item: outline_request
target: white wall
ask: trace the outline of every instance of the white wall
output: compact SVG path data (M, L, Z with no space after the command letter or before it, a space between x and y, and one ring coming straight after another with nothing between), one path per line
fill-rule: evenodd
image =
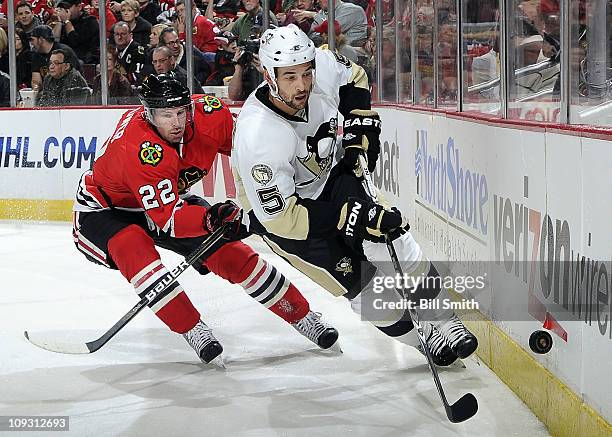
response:
M525 349L531 332L541 328L545 312L558 321L560 334L566 333L566 340L554 334L555 345L549 354L535 357L606 419L612 422L612 377L609 370L612 359L612 318L610 300L612 293L612 234L609 230L612 213L612 173L608 170L612 157L611 142L555 133L506 128L450 118L442 114L426 114L386 108L380 108L383 121L382 153L374 177L377 184L411 219L412 231L431 260L453 262L453 271L488 274L490 287L476 295L482 311ZM91 163L91 153L103 144L123 110L111 109L52 111L2 111L0 128L0 199L72 199L79 176ZM569 294L579 292L582 299L582 313L579 319L554 303L556 293L544 294L538 261L555 259L555 249L566 247L573 260L584 255L588 269L582 286L568 285ZM227 160L218 161L215 184L210 179L196 190L217 199L236 196ZM545 249L551 244L552 252L540 252L544 219L552 222L551 239L543 238ZM461 199L460 207L453 208L455 199ZM531 287L534 299L527 299Z

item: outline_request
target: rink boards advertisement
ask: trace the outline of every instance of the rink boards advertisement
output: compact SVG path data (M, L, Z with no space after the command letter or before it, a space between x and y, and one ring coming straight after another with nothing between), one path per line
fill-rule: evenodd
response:
M510 128L437 115L380 108L383 124L382 153L374 176L375 182L410 218L411 230L430 259L443 262L455 274L483 275L490 278L487 289L478 292L479 311L490 319L535 359L609 422L612 418L612 377L602 372L602 363L612 363L612 237L608 231L612 209L612 176L605 166L612 161L612 149L609 141L545 131ZM528 348L530 334L545 327L552 334L554 347L547 354L537 355ZM543 408L560 408L552 395ZM495 362L495 352L492 347L488 352ZM523 382L529 387L529 374ZM543 386L534 381L534 388Z
M430 260L445 263L452 272L489 276L488 286L476 294L480 313L489 319L528 354L605 420L612 421L612 380L608 370L612 357L612 237L609 228L612 206L610 191L612 176L607 167L612 160L612 148L609 141L547 131L506 127L435 114L383 107L379 109L383 122L381 154L372 178L390 203L395 204L410 218L411 230ZM64 202L68 209L52 219L70 220L69 207L80 175L92 166L94 157L126 109L42 110L3 111L0 132L0 218L11 218L7 205L32 205L37 202ZM194 189L212 201L237 197L228 157L216 160L214 170ZM530 333L545 327L553 334L554 346L546 355L535 355L528 347ZM499 356L491 337L481 342L481 357L491 367L508 356ZM555 409L565 411L555 398L544 395L542 406L529 404L540 417ZM522 374L525 386L542 387L526 372Z

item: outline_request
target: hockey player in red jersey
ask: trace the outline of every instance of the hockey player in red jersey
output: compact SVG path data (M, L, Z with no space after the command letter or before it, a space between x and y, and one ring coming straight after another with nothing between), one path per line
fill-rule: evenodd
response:
M219 99L209 95L190 96L189 90L171 75L150 75L144 82L139 97L144 106L125 112L114 132L99 152L91 170L84 173L80 181L74 206L74 240L77 247L90 260L120 271L142 298L167 272L155 247L165 248L185 256L202 243L205 235L226 223L234 223L228 239L201 265L193 265L202 274L212 272L234 284L240 284L250 296L292 325L299 332L323 348L331 348L338 336L337 331L320 319L320 314L310 311L308 303L298 290L274 267L261 258L248 246L237 240L241 237L240 208L230 201L209 205L204 199L188 194L189 187L202 178L210 169L217 153L230 154L233 120L230 111ZM154 299L149 306L172 331L182 334L203 362L210 362L222 352L222 348L177 281L170 290Z

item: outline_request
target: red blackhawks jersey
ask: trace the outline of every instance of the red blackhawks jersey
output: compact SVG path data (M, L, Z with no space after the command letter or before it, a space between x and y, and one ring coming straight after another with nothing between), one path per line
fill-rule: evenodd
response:
M80 180L73 210L79 212L94 212L112 208L130 211L144 211L150 226L158 231L180 238L204 235L203 220L206 209L198 205L189 205L181 200L180 196L188 191L190 187L208 173L218 152L229 155L231 150L233 119L229 110L218 98L208 95L194 95L192 99L195 107L193 128L189 123L184 134L185 144L172 145L163 140L146 120L142 106L127 112L121 117L114 132L99 151L91 170L84 173Z
M33 0L28 2L32 5L32 13L41 17L44 22L49 15L54 15L55 11L53 7L54 2L51 0ZM8 16L8 1L4 0L0 6L0 12ZM19 1L14 1L15 8L15 12Z

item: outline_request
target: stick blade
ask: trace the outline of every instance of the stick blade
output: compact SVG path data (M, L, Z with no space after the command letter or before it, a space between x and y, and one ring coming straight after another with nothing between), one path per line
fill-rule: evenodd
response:
M88 354L92 352L88 347L86 343L70 343L62 342L39 333L24 331L24 335L27 340L34 345L41 348L52 352L68 354Z
M478 403L476 398L471 393L467 393L452 405L446 407L447 416L452 423L459 423L464 421L472 417L477 413L478 409Z

